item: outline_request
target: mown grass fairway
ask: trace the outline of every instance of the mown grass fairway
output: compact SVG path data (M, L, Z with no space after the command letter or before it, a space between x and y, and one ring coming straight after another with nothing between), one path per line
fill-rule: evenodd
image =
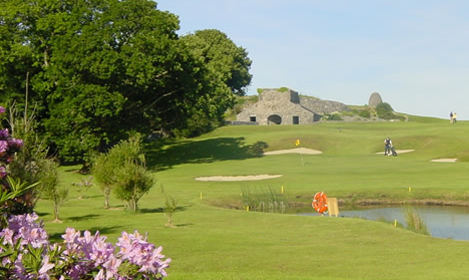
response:
M100 232L108 236L108 241L115 242L122 231L148 232L150 241L165 248L162 252L173 259L168 279L383 279L466 279L469 274L468 260L469 242L439 239L414 233L387 223L345 218L309 217L290 214L270 214L242 210L240 193L244 187L254 188L267 187L279 190L283 186L290 201L297 203L310 203L315 191L325 191L327 195L350 203L366 200L415 203L427 201L465 205L469 203L469 123L462 122L452 125L442 119L423 122L323 123L310 126L236 126L224 127L202 137L161 145L153 144L148 147L148 158L159 182L139 203L141 213L134 214L123 211L121 202L115 199L111 200L112 209L103 209L104 200L97 187L90 190L86 199L77 200L72 189L69 200L61 209L62 224L53 223L52 207L49 201L40 201L36 209L44 220L48 232L57 240L67 227ZM281 178L247 182L195 182L194 177L228 175L253 175L258 174L282 174ZM180 209L174 216L175 228L167 228L163 210L165 200L160 186L167 194L177 199ZM300 138L301 146L322 151L320 155L288 154L263 157L259 152L295 148L295 140ZM388 158L382 155L385 136L390 136L397 149L416 149L412 152ZM76 167L61 167L63 184L70 185L84 177L75 173ZM434 158L459 158L456 163L431 163Z

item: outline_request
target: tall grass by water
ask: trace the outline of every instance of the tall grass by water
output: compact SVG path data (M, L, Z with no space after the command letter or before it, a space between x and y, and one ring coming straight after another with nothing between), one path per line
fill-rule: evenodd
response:
M287 208L289 203L287 198L281 191L277 191L270 186L247 186L242 188L242 194L241 192L242 201L244 208L251 211L257 211L273 213L284 213Z
M409 206L408 206L403 208L403 209L405 216L407 227L407 229L411 230L415 232L427 235L429 235L429 231L426 224L424 220L420 215L413 207Z

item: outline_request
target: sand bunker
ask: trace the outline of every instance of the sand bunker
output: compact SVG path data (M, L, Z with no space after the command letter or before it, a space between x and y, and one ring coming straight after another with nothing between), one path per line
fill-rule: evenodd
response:
M412 152L416 151L413 149L408 149L406 150L396 150L396 152L398 155L400 154ZM375 153L378 154L383 155L384 154L384 150L383 152L379 152Z
M448 162L453 163L457 161L457 158L441 158L439 159L432 159L431 162Z
M257 175L237 176L219 176L203 177L199 177L195 178L195 180L200 181L252 181L269 179L278 178L284 175L275 175L259 174L261 175Z
M265 152L264 155L275 155L292 153L303 154L307 154L312 155L319 154L323 153L320 151L311 149L303 148L295 148L293 149L279 150L275 151Z

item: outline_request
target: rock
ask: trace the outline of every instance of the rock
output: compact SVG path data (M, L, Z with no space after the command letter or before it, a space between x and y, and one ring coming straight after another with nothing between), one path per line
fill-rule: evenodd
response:
M374 108L376 108L376 106L382 103L383 103L382 99L379 93L377 92L373 92L370 97L368 102L368 106Z

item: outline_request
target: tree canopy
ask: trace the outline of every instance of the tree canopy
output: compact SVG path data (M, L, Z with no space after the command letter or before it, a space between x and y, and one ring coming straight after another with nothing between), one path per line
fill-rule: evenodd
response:
M155 2L146 0L5 0L0 2L0 93L8 101L16 100L19 105L24 104L26 91L30 101L37 105L37 115L43 133L58 151L61 158L67 161L86 161L94 151L101 151L127 137L129 130L148 133L154 130L161 130L174 135L189 136L205 132L219 125L226 110L234 105L235 94L244 95L244 89L251 81L249 70L251 62L245 49L238 47L222 32L215 30L203 30L180 38L176 33L179 28L179 21L176 15L158 10Z
M190 48L209 68L212 71L230 88L233 93L241 96L245 95L245 87L250 84L252 77L249 71L252 62L248 57L248 53L244 48L236 46L232 40L225 34L219 30L211 29L206 30L200 30L192 34L187 35L182 38L190 47Z

